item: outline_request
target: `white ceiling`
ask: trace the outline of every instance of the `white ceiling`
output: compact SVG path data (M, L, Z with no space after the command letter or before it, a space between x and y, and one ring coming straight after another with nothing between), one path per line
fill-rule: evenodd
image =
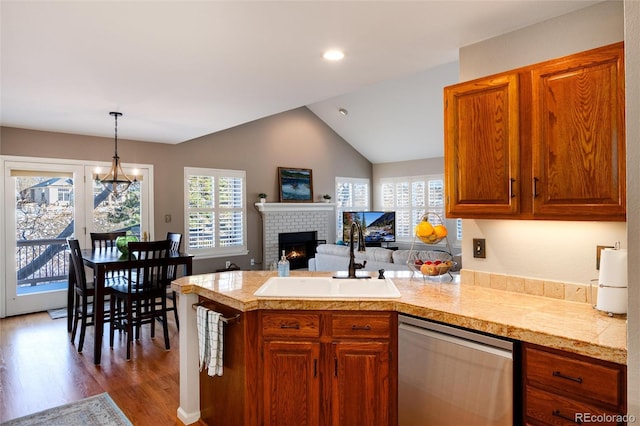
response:
M116 110L125 114L119 121L119 138L175 144L305 105L373 163L442 156L442 140L425 140L429 126L443 126L431 111L441 110L442 86L457 81L457 48L591 5L599 1L508 0L492 1L286 1L43 1L1 0L1 74L0 123L4 126L101 136L113 137L113 119L107 112ZM329 63L321 58L326 48L342 48L347 56L340 63ZM350 110L346 117L336 113L339 106Z

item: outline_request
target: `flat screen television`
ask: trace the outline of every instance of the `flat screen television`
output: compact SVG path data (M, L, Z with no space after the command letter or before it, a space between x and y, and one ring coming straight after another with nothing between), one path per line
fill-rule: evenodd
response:
M365 245L380 245L383 243L396 242L395 211L347 211L343 213L342 219L343 241L348 243L350 235L350 230L352 222L359 223L362 228L365 238Z

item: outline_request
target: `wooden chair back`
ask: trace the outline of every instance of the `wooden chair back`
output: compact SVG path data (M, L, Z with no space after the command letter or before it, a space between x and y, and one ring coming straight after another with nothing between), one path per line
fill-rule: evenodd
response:
M90 233L92 245L92 250L101 249L106 249L116 247L116 239L121 236L126 236L126 231L115 231L111 232L96 233L94 232Z
M88 289L86 275L80 246L78 240L74 238L67 238L67 244L70 250L70 254L75 280L75 288L80 291L84 294L86 294Z
M131 267L128 271L130 284L129 291L140 292L153 292L157 290L166 298L166 287L169 281L168 276L168 265L166 259L170 252L170 240L162 240L160 241L134 242L129 242L128 247L128 251L129 261L132 262Z
M182 234L180 233L167 232L167 238L170 242L170 252L179 252L181 243ZM176 280L177 270L177 265L170 265L168 268L168 276L170 281Z

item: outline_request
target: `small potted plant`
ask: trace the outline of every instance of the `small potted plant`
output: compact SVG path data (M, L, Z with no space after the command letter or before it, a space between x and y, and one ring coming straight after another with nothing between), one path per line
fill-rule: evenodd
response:
M325 194L321 197L323 198L325 203L329 203L331 199L332 198L330 194Z
M260 198L260 203L264 203L266 202L267 194L265 193L259 193L258 196L259 200Z

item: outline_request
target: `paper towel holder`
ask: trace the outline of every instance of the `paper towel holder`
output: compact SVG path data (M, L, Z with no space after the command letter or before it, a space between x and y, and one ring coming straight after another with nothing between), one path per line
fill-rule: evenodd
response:
M607 262L606 269L601 266L598 279L598 301L592 306L597 310L605 312L611 317L615 314L627 314L627 292L628 286L626 265L627 267L627 250L620 250L620 242L616 241L613 248L605 249L609 254L606 258ZM592 282L596 280L591 280L590 285L590 294L592 303L594 303ZM605 260L603 251L603 262Z

